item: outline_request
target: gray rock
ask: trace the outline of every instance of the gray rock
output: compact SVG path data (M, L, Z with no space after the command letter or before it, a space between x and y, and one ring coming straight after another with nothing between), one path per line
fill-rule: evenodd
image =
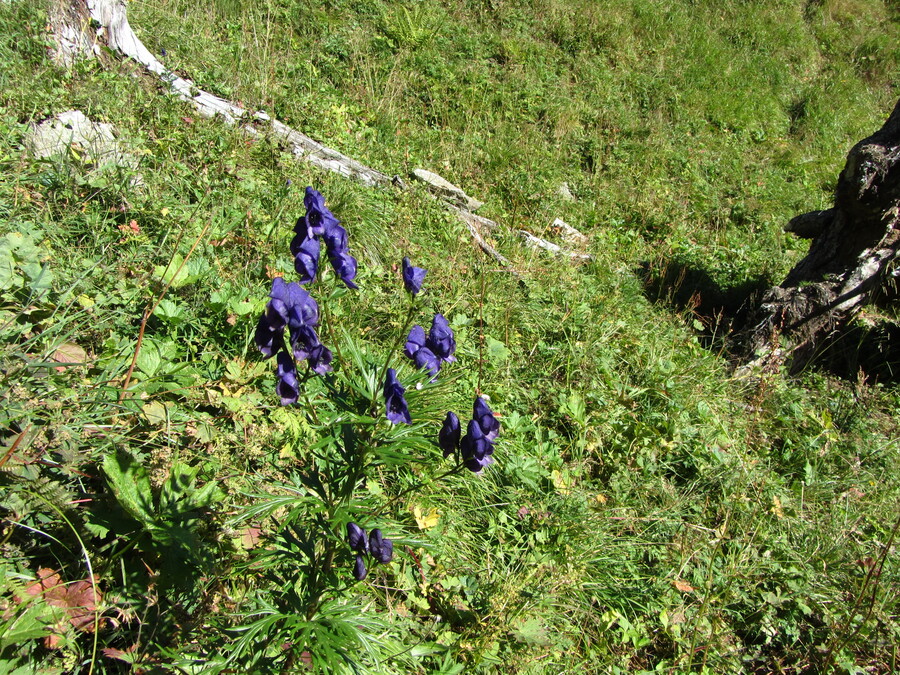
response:
M571 191L568 183L564 182L557 188L557 193L564 201L571 202L575 202L576 198Z
M437 174L423 169L416 169L411 172L411 177L428 185L432 192L458 206L473 212L483 206L483 203L469 196L460 188L456 186Z
M91 121L79 110L70 110L32 126L25 139L25 146L32 155L38 158L69 158L75 149L78 163L82 169L99 169L111 164L136 171L139 162L138 158L126 151L118 140L113 125ZM132 186L143 182L138 175L131 179Z
M588 238L583 234L559 218L556 218L551 225L551 228L556 231L565 242L571 246L576 248L586 246L588 242Z

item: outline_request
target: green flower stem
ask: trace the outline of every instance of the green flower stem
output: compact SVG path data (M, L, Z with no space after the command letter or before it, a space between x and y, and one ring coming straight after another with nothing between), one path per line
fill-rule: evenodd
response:
M370 407L370 414L374 417L377 409L378 399L380 389L383 385L390 364L397 347L390 349L379 377L376 383L376 387ZM415 300L415 296L411 296L406 317L399 335L401 344L402 343L410 327L414 317L416 308Z

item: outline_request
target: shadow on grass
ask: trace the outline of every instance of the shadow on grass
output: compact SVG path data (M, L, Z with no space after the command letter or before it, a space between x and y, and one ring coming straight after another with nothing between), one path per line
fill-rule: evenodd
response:
M693 264L676 259L641 263L637 273L643 285L645 296L652 301L664 304L692 319L692 327L697 333L701 344L708 349L723 354L727 352L729 336L745 327L750 312L773 282L764 276L753 277L733 286L723 286L717 283L709 272ZM854 380L862 377L869 381L888 383L900 381L900 324L883 315L864 313L850 324L836 331L821 344L810 366L843 379Z
M763 276L754 277L732 286L721 286L707 270L698 267L692 263L675 259L641 263L637 273L643 285L645 296L652 301L670 306L675 310L691 317L693 327L703 345L709 349L722 352L727 346L727 338L733 332L743 327L749 311L771 284L771 280Z

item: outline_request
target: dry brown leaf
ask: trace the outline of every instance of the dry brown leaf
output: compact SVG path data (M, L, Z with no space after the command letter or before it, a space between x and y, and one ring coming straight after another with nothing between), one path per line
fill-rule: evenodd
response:
M65 609L70 624L76 630L93 631L97 606L103 599L98 589L95 593L94 585L98 578L94 576L94 584L86 579L67 584L63 582L58 572L48 568L40 568L38 572L38 580L26 587L25 592L33 597L42 596L49 606ZM64 622L54 627L53 632L45 638L45 643L48 648L56 648L60 643L64 626Z
M673 580L673 584L678 591L685 593L689 593L695 590L689 583L685 581L680 579Z

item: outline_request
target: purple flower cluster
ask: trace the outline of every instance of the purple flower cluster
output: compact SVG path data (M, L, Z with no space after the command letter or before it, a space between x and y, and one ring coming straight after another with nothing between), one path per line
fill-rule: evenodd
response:
M475 399L473 410L473 418L468 422L466 435L461 437L461 427L459 418L454 412L448 412L439 435L439 444L446 458L459 452L462 463L473 472L479 472L493 462L494 443L499 434L500 424L484 399L480 396Z
M295 261L295 270L300 276L300 285L314 281L318 268L320 253L320 240L324 241L327 255L336 275L350 288L359 288L353 281L357 272L357 260L349 254L347 233L338 220L325 205L324 196L311 187L307 187L304 202L308 212L298 220L294 229L296 234L290 245L291 251Z
M385 564L391 561L393 556L393 542L382 535L379 528L372 529L367 538L364 528L352 522L347 524L348 543L351 549L357 553L354 569L354 577L360 581L366 578L367 571L363 557L367 553L377 562Z
M418 325L413 326L407 338L404 350L405 355L413 360L417 367L426 369L434 381L441 366L442 362L451 362L456 360L453 355L456 349L455 337L445 317L440 314L436 314L433 319L431 329L427 337L423 328Z
M299 395L299 388L295 360L307 360L311 369L320 375L331 370L332 352L321 343L315 330L318 320L318 305L308 292L295 282L287 283L279 277L274 279L266 308L259 320L255 333L255 343L266 359L277 354L278 391L283 405L295 403ZM284 328L289 328L289 350L284 338Z

